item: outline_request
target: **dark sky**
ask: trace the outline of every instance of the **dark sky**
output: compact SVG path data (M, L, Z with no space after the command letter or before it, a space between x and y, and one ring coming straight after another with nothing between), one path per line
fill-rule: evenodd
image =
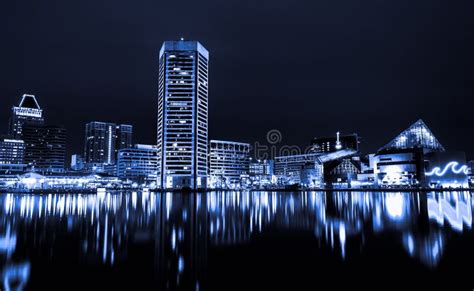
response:
M210 138L246 141L264 141L267 130L278 129L283 133L283 143L305 145L315 136L357 132L362 138L362 148L365 152L374 151L419 118L423 119L448 150L464 150L474 159L473 107L474 103L474 0L443 1L399 0L320 0L304 1L298 0L132 1L118 0L44 1L24 0L20 1L2 1L0 5L0 106L1 130L5 132L10 109L23 93L37 94L49 124L65 125L69 133L69 152L83 152L84 123L94 120L129 123L135 125L135 142L150 143L155 142L158 60L158 52L163 41L184 38L200 41L210 52Z

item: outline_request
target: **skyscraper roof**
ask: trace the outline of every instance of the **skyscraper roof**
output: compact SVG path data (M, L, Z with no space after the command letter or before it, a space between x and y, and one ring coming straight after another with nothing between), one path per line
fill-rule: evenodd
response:
M427 152L438 151L445 151L444 147L440 143L431 131L421 119L419 119L408 128L402 132L393 139L386 145L379 149L379 152L384 151L406 149L422 149Z
M25 94L24 93L20 102L19 107L29 108L36 109L41 109L34 95Z

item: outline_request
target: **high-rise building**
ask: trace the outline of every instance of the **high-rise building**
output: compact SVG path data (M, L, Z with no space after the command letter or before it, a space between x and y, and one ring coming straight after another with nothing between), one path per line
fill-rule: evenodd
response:
M9 133L12 139L21 139L22 137L23 126L26 124L38 124L40 125L44 123L43 112L38 103L34 95L24 94L18 106L13 106L9 124Z
M198 41L165 41L159 53L159 69L157 139L159 166L158 186L166 189L177 188L186 188L197 189L206 187L207 182L208 120L208 67L209 53Z
M15 174L20 173L25 170L24 157L25 152L25 148L23 140L18 140L7 138L0 138L0 174Z
M120 124L116 126L117 134L116 151L118 154L118 150L132 147L133 127L132 125Z
M86 124L85 131L85 151L84 155L86 163L99 166L103 164L113 165L116 161L117 152L120 149L132 147L133 126L129 125L101 122L94 121Z
M46 173L59 173L64 171L66 147L66 131L63 127L31 124L25 124L23 127L23 138L25 145L25 163L35 171Z
M249 164L250 144L246 143L234 142L230 141L210 140L209 159L209 166L210 174L209 178L213 181L221 182L219 186L226 188L239 186L242 175L249 175Z
M148 145L138 144L131 148L120 149L118 153L117 168L117 177L124 179L128 179L135 182L144 183L156 182L157 176L157 171L158 159L156 146Z

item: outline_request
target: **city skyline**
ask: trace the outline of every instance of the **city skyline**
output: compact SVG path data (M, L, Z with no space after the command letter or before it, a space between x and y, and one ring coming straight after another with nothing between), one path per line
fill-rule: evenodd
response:
M57 19L46 7L34 13L30 7L6 6L7 27L18 27L14 35L10 32L5 33L7 46L3 47L2 76L5 82L0 91L1 98L0 115L5 116L21 94L30 92L38 97L52 124L62 125L70 132L80 132L86 122L97 120L131 124L135 126L137 139L144 143L154 143L154 129L149 128L155 119L157 65L158 51L162 41L181 37L201 41L212 53L210 77L209 137L247 142L264 141L267 130L277 129L282 132L285 144L305 145L315 136L329 136L340 130L342 134L357 132L363 140L362 152L371 152L390 138L392 132L397 132L418 118L425 120L447 147L467 151L468 157L473 157L473 137L465 135L474 121L469 109L472 105L472 34L468 28L473 20L465 13L469 8L447 3L437 6L410 3L410 9L405 9L408 2L365 4L347 3L344 9L328 3L301 3L290 8L275 0L267 12L260 6L237 5L234 12L229 8L232 4L219 3L222 16L210 11L208 24L198 21L192 14L177 26L168 27L169 15L162 15L154 20L155 3L128 9L127 4L114 2L118 9L113 14L101 13L101 7L90 15L86 9L72 10L60 3L55 9L64 13L66 30L55 27L48 18ZM81 151L81 136L71 136L69 154ZM293 49L297 44L305 48L304 58L295 57ZM31 16L20 21L14 17L19 10ZM159 9L171 9L178 4L166 3ZM120 22L129 13L134 23ZM110 25L97 29L97 25L107 21L118 26ZM245 23L233 22L237 16L249 20ZM85 25L80 21L86 14L91 22ZM405 11L403 20L398 17L400 11ZM321 11L330 11L326 17ZM371 24L362 21L365 16ZM2 123L2 133L7 130ZM458 136L463 136L461 145ZM232 104L232 110L225 105Z

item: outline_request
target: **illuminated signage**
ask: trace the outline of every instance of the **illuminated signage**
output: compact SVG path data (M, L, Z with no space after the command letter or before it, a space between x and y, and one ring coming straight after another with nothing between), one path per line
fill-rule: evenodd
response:
M455 168L460 164L456 161L452 161L445 165L445 166L443 170L442 171L440 167L434 167L431 171L425 173L426 176L431 176L435 175L440 177L445 175L449 170L454 174L458 174L462 173L466 175L469 174L469 169L467 165L463 165L458 168Z
M22 116L35 117L41 118L42 116L42 110L40 109L29 108L23 107L14 107L14 111L16 115Z

